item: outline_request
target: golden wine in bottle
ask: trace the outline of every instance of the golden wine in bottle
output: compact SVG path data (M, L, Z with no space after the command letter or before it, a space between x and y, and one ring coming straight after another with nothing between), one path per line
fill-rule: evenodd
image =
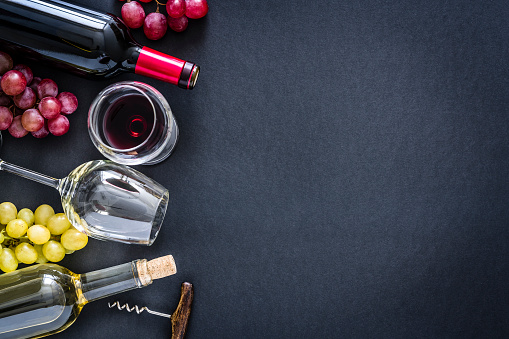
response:
M4 339L13 338L38 338L57 333L67 328L75 321L84 305L95 300L136 288L140 288L151 284L153 280L171 275L176 273L176 267L172 255L148 261L143 259L108 268L79 275L61 266L54 264L40 264L9 273L0 275L0 338Z

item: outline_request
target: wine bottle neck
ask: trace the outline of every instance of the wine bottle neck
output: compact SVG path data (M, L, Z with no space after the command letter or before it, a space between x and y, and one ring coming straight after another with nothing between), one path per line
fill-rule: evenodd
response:
M135 260L135 261L128 263L91 272L81 275L81 287L84 299L82 303L83 304L99 299L136 288L140 288L148 285L153 281L150 279L142 278L140 280L139 269L145 260Z
M149 48L145 46L139 50L139 55L136 62L135 73L171 83L185 89L193 89L197 80L199 72L199 67L193 63L185 61Z

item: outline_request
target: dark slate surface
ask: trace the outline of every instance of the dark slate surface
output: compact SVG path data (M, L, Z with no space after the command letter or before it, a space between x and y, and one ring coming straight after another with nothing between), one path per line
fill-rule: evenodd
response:
M76 324L54 338L169 338L171 325L166 319L144 314L140 316L108 309L107 301L120 300L170 313L175 309L181 281L191 281L197 291L187 338L430 338L507 337L509 333L509 211L508 207L509 125L509 8L506 1L262 1L210 1L210 13L203 19L191 22L185 34L168 33L162 41L150 42L139 31L134 34L142 44L198 63L203 69L196 88L189 92L131 74L96 83L42 67L34 67L36 75L55 78L62 89L77 92L81 107L71 118L71 131L65 137L42 139L5 137L2 158L60 178L82 162L101 158L88 137L86 125L87 110L94 96L111 82L132 79L145 81L159 89L169 101L182 131L175 153L161 165L137 168L166 186L172 194L162 233L151 248L91 240L87 248L64 259L63 264L76 272L85 272L141 258L151 258L170 253L175 256L179 271L176 276L155 282L152 286L86 305ZM1 201L9 200L21 207L35 208L40 202L60 206L57 191L1 172ZM121 1L77 0L73 2L120 14Z

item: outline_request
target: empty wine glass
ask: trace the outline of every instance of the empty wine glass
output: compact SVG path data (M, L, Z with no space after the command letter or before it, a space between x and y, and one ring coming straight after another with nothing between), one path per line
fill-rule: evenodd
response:
M169 197L168 190L155 181L141 173L129 167L105 160L91 161L79 166L63 179L56 179L6 162L0 158L0 170L15 174L28 179L53 187L59 191L64 212L71 223L79 230L94 238L105 240L111 240L125 243L151 245L157 236L165 215ZM2 143L2 137L0 132L0 148Z

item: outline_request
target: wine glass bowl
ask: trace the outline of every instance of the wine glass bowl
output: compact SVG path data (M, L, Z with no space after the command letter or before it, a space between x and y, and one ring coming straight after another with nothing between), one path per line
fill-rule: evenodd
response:
M178 128L167 100L154 88L144 83L132 81L125 81L110 85L100 92L93 102L89 110L88 121L89 134L94 145L108 159L125 165L155 164L165 160L172 152L178 139Z
M156 238L162 224L167 208L169 196L168 190L156 182L137 171L126 166L122 166L110 161L90 161L76 168L66 178L62 179L58 188L62 198L62 203L66 215L73 225L81 231L95 238L103 240L114 240L119 242L151 245Z

